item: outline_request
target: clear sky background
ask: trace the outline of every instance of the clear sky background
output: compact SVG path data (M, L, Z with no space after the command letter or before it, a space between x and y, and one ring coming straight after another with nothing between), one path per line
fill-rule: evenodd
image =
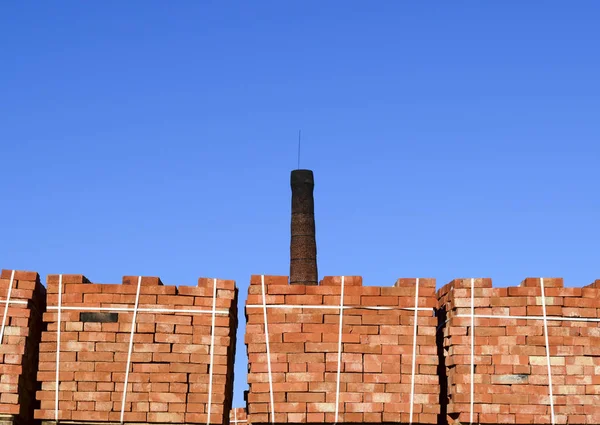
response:
M436 277L439 286L457 277L491 277L497 286L516 285L527 276L565 277L566 285L585 285L600 277L600 200L598 193L600 122L600 3L591 1L413 2L293 1L289 2L143 1L4 2L0 8L0 155L1 221L0 268L37 270L44 277L50 273L82 273L95 282L119 282L124 274L160 276L166 284L194 284L199 276L236 279L243 306L250 274L289 274L290 171L297 166L297 132L303 130L301 167L314 169L319 273L323 275L362 275L366 285L392 285L398 277ZM234 405L242 406L246 379L243 313L240 309Z

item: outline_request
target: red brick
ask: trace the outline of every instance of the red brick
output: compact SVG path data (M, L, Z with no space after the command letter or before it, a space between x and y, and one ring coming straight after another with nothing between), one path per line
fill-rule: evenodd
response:
M475 420L481 423L550 423L548 389L546 346L543 322L539 320L509 319L481 319L476 319L475 337L475 413ZM548 338L551 356L556 423L585 423L579 408L586 406L595 410L594 402L576 397L585 397L583 388L589 388L587 384L595 371L585 371L592 358L583 356L586 347L595 346L590 339L581 336L582 323L567 322L548 321ZM459 414L448 418L450 424L468 421L470 370L470 338L465 332L463 337L458 335L469 328L470 317L452 318L457 314L468 315L471 302L469 289L456 289L462 286L470 289L470 280L466 279L460 282L456 281L438 290L440 306L444 307L448 320L444 330L444 345L448 353L446 360L450 400L447 412ZM540 279L527 279L520 287L494 288L490 285L484 290L475 291L475 306L497 305L496 309L476 307L476 314L517 315L542 315ZM549 279L544 282L546 290L546 311L548 315L561 315L574 317L589 316L596 317L598 305L587 300L579 303L577 297L585 297L585 288L563 288L561 279ZM481 337L481 335L502 335L503 328L506 336ZM571 364L581 369L569 369Z
M410 287L395 288L399 295L381 295L383 288L360 286L361 282L357 279L357 286L345 285L345 301L352 301L358 305L365 299L365 304L380 306L386 304L397 308L389 310L348 309L343 311L342 348L342 372L340 376L341 403L338 422L356 421L383 422L383 402L365 402L365 398L375 391L385 395L387 385L397 385L392 396L407 403L411 384L400 384L405 368L410 382L412 339L408 343L403 340L412 337L414 331L413 312L399 309L401 305L414 306L414 279ZM288 402L276 405L276 422L308 421L334 421L339 335L339 309L303 309L293 308L283 314L268 314L271 355L285 354L284 359L271 360L274 398ZM262 310L248 309L247 340L250 366L248 404L250 422L268 422L269 402L268 397L269 389ZM424 315L419 325L418 344L427 355L419 355L417 365L425 362L427 377L417 367L416 386L417 391L434 391L430 399L420 393L416 394L415 414L423 414L423 403L436 404L439 396L439 385L437 375L437 349L435 341L436 321ZM286 295L285 304L338 305L341 279L328 280L333 285L304 287L295 284L294 295ZM420 301L420 305L437 305L434 283ZM376 353L381 359L373 373L366 373L374 363L363 362L364 353ZM435 406L425 418L435 423L440 406ZM389 325L397 326L396 332L382 332ZM259 296L260 292L251 286L248 293ZM384 349L390 353L385 356L380 355Z
M198 354L208 358L208 347L211 343L212 319L211 314L178 314L139 312L136 321L129 377L130 389L127 395L125 422L159 422L172 420L185 421L189 394L200 391L205 395L208 391L208 359L205 364L192 363ZM133 313L118 313L118 323L79 323L79 312L68 310L62 313L61 356L65 361L70 354L74 356L61 370L61 397L79 397L77 401L66 400L60 404L62 419L119 421L122 392L128 355ZM229 315L216 317L215 324L212 411L211 424L223 424L226 420L223 404L232 402L227 388L231 388L233 376L233 341L229 337L234 331L236 294L232 281L218 281L217 308L229 310ZM88 280L80 276L64 279L63 283L72 282L62 288L74 291L62 296L63 305L73 306L95 304L103 307L113 303L134 305L138 276L125 277L122 285L86 284L87 290L79 288L77 282L82 283ZM212 280L201 279L195 293L187 295L173 286L163 286L159 279L143 277L139 303L145 308L180 306L184 308L195 306L212 306ZM57 313L44 314L48 330L40 347L43 353L48 353L47 372L38 373L43 388L52 389L54 384L52 352L56 350ZM54 415L47 412L53 408L51 398L35 416L54 420ZM187 384L188 375L202 384ZM199 402L192 402L205 406L209 399ZM46 392L39 392L37 397L44 398ZM70 387L71 393L62 390Z

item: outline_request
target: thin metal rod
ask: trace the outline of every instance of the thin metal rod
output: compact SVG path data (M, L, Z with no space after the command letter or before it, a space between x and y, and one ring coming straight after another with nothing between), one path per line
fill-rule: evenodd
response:
M301 144L301 130L299 130L298 135L298 160L297 169L300 169L300 162Z

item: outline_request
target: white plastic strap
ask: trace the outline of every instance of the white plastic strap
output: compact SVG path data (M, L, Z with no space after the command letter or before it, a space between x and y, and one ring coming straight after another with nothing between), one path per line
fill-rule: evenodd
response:
M548 329L547 325L546 308L545 291L544 282L544 278L540 278L541 290L541 297L542 303L543 321L546 353L548 374L549 396L551 412L551 421L552 425L555 425L555 416L554 409L553 392L552 379L550 354L549 345Z
M12 305L27 305L29 304L27 300L10 300L9 304ZM0 299L1 304L2 303L4 303L8 300L4 299ZM1 415L0 415L1 418L3 416Z
M15 270L12 270L11 276L8 289L7 296L5 303L4 313L0 330L0 344L1 346L2 342L4 335L7 318L10 301L11 297L13 282L14 280Z
M133 340L136 326L137 310L139 304L139 300L142 278L142 276L138 276L138 282L136 296L135 307L133 313L132 324L131 328L129 345L124 384L122 402L120 420L121 425L124 421L124 416L126 400L128 383L129 373L130 368L133 345Z
M265 331L266 349L267 356L268 374L270 395L271 413L271 422L275 424L275 415L274 402L273 387L271 367L270 347L269 342L269 337L267 316L266 293L264 279L264 275L261 275L262 295L263 305L262 303L263 310Z
M62 274L59 275L58 292L58 306L57 329L57 342L56 365L55 394L55 422L58 422L59 418L59 377L60 355L61 329L61 317L62 295Z
M415 293L414 326L413 339L412 362L411 382L410 405L409 420L409 424L413 424L414 401L415 379L416 360L416 356L418 320L418 314L419 292L419 278L416 279Z
M475 328L474 320L475 317L474 312L474 277L471 280L471 312L470 316L471 318L470 341L471 345L470 354L471 356L470 373L470 424L473 424L474 410L474 371L475 367L474 360L474 326Z
M61 310L80 311L98 311L121 312L133 312L137 310L133 307L102 307L80 306L63 306ZM198 314L204 314L202 313L212 314L213 310L191 309L177 309L155 308L140 308L136 311L142 313L175 313ZM215 314L223 314L227 315L230 313L226 310L215 310ZM58 308L54 306L49 306L48 310L55 310ZM16 301L11 302L15 303Z
M322 305L295 305L275 304L273 305L266 305L266 308L272 308L291 309L295 308L310 309L324 309L322 310L331 309L336 310L340 309L340 306ZM416 309L412 307L403 307L381 306L343 306L342 308L345 310L355 309L376 310L405 310L412 311ZM262 304L259 305L255 304L246 305L246 308L265 308ZM432 308L421 307L416 310L423 311L428 311L432 312L435 310Z
M476 318L503 319L514 319L535 320L558 321L590 322L600 322L600 318L583 318L579 317L559 316L546 316L545 320L543 316L522 316L500 315L489 315L477 314L473 316ZM458 314L453 317L471 317L471 314Z
M343 275L341 278L341 291L340 304L339 311L340 309L339 326L338 351L337 370L336 392L335 411L335 421L336 425L338 421L339 411L340 384L341 370L342 342L343 321L344 299L344 290L345 278Z
M210 424L211 417L212 395L213 369L214 350L215 332L216 303L217 295L217 280L215 277L213 284L213 297L212 314L211 337L210 354L209 377L209 390L208 395L207 418L207 424Z

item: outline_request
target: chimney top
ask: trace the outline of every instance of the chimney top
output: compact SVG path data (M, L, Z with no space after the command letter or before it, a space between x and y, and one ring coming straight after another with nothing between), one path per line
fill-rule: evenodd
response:
M290 284L318 285L317 263L313 193L314 185L314 178L312 170L298 169L291 172L292 205L291 228L290 261Z
M314 176L312 170L304 169L296 169L291 172L291 183L292 187L299 184L305 184L314 185Z

